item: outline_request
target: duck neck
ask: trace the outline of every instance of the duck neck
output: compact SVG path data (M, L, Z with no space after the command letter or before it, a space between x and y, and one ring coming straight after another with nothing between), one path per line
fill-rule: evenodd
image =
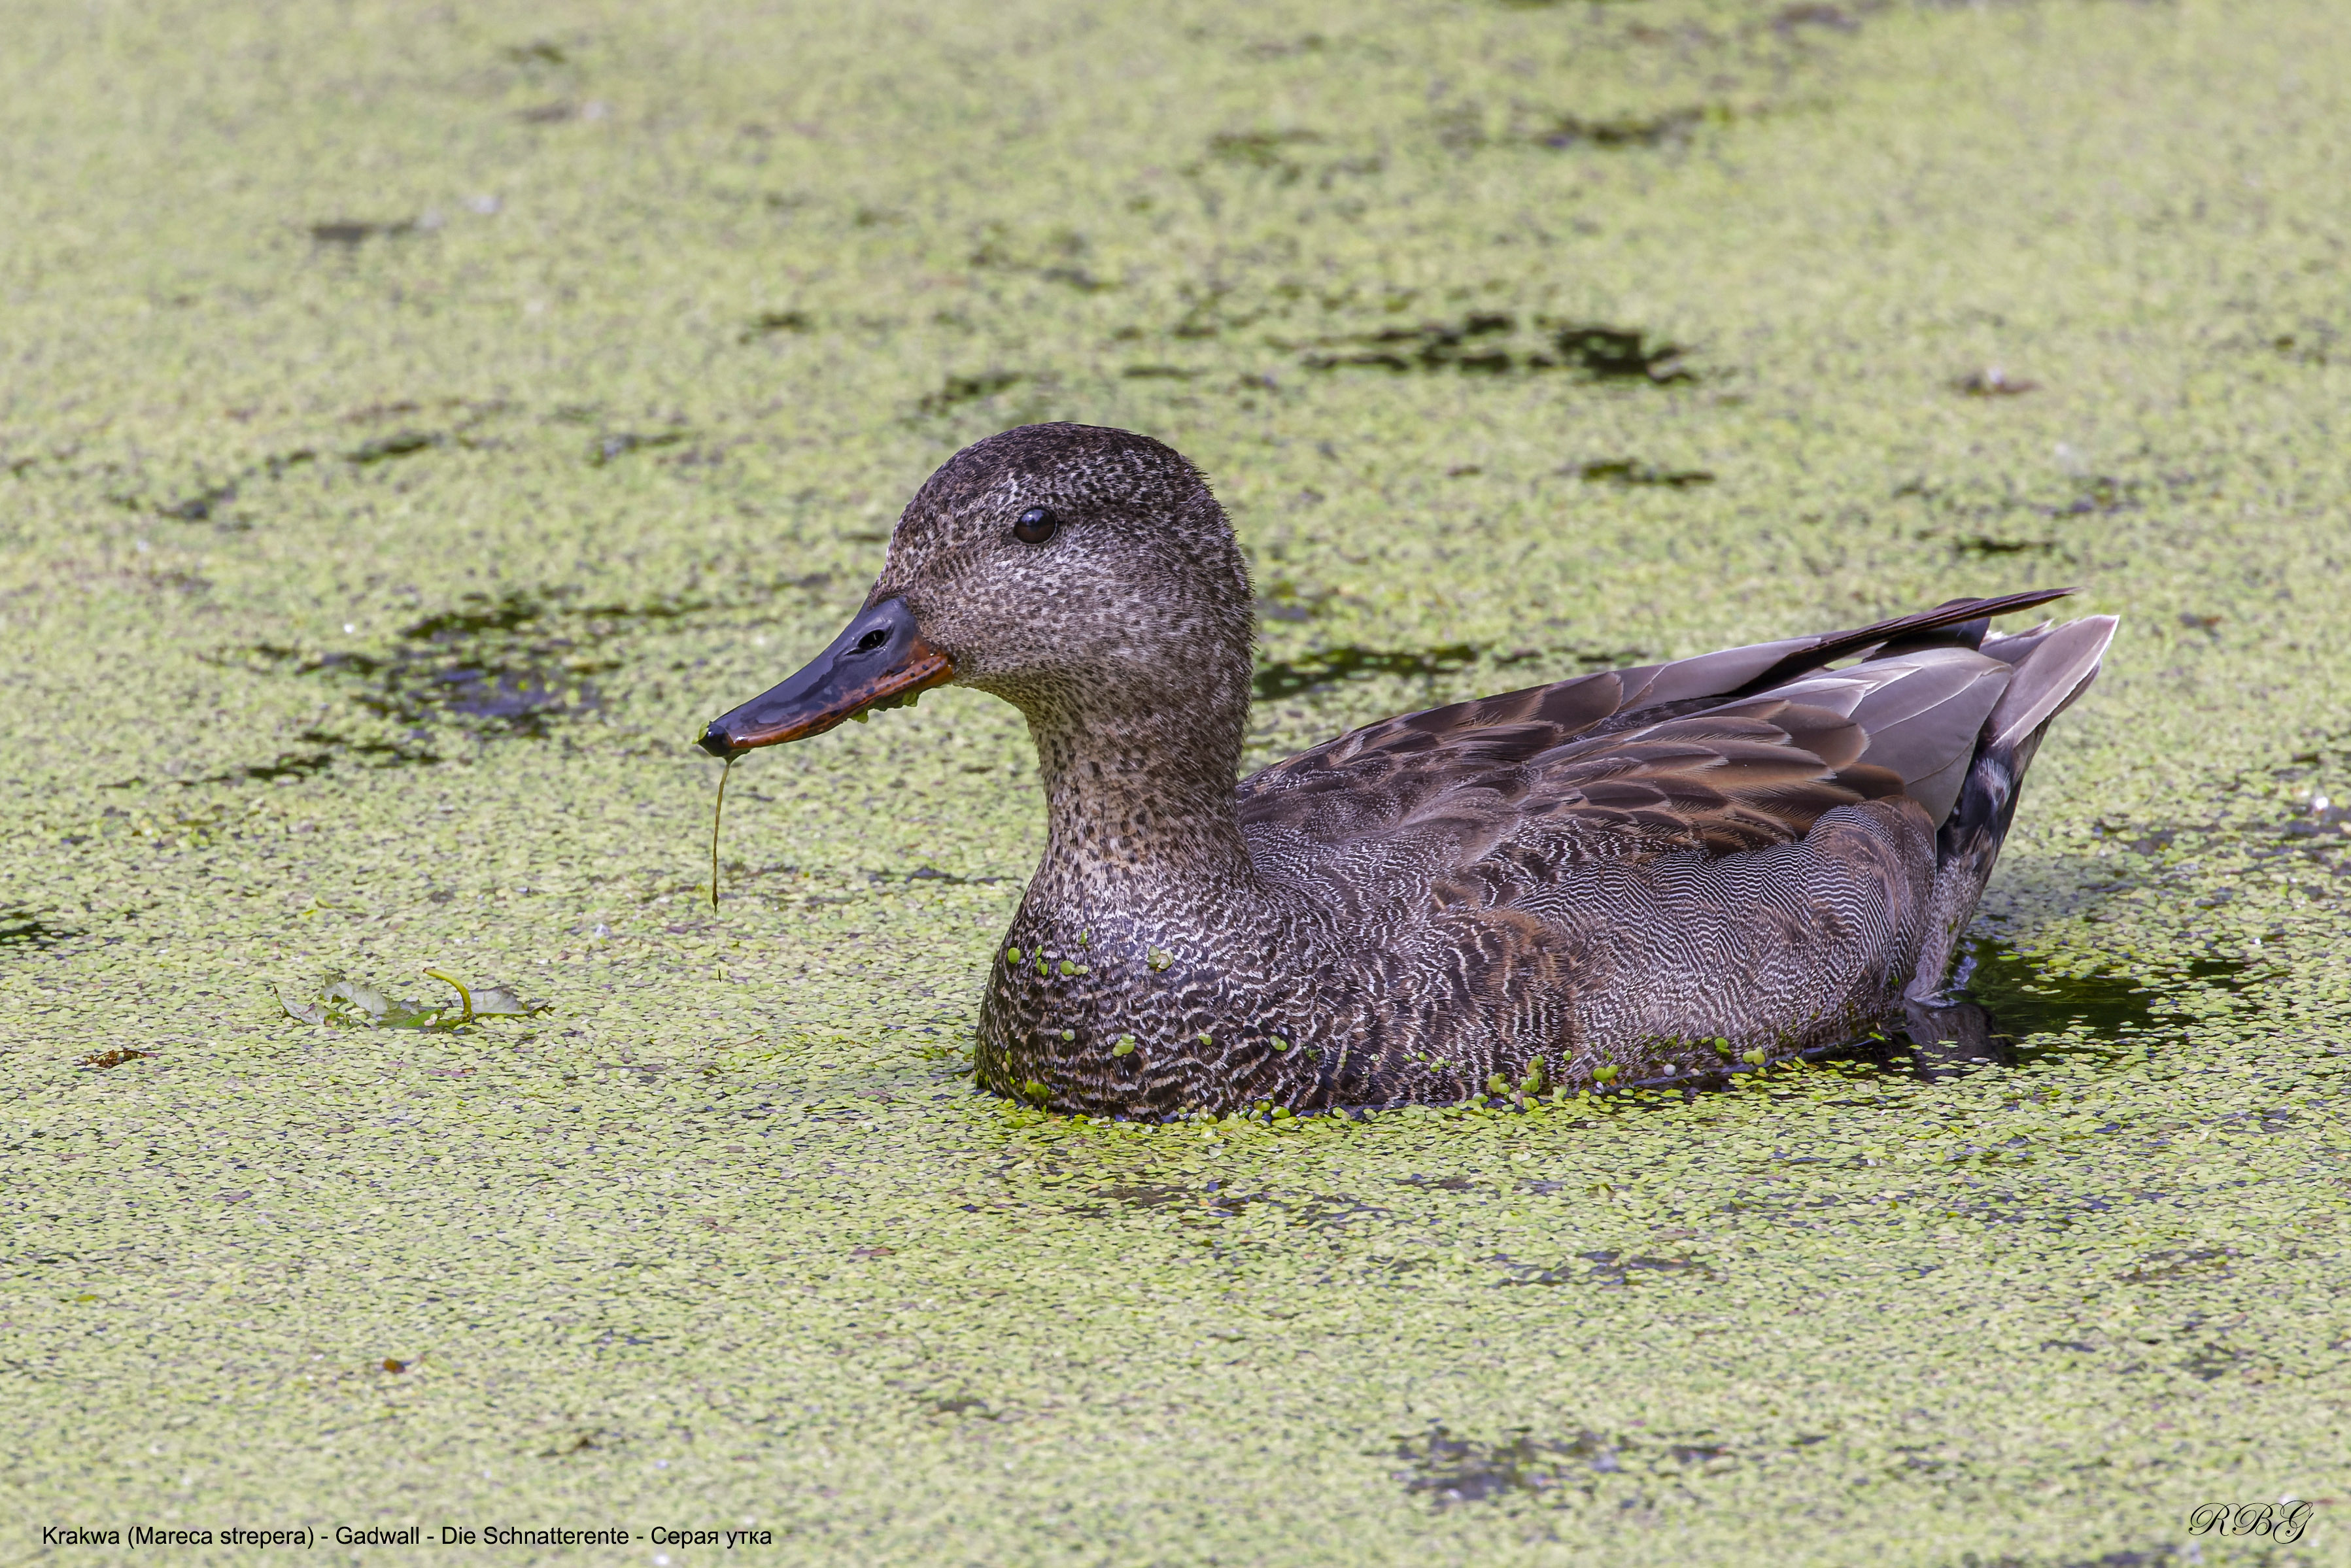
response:
M1245 686L1239 701L1217 703L1206 714L1195 706L1077 700L1041 705L1028 713L1048 802L1050 837L1031 897L1042 894L1076 915L1150 912L1220 926L1250 902L1260 887L1238 821L1236 779L1247 709Z

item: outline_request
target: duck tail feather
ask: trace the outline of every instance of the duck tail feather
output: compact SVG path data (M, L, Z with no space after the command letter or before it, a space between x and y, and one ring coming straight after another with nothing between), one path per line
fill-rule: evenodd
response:
M1983 653L2014 662L2014 674L1985 721L1954 807L1938 831L1937 858L1923 946L1905 997L1928 1005L1942 1004L1942 988L1962 932L1982 895L2012 820L2023 779L2051 721L2093 684L2118 622L2113 616L2094 616L1985 643Z
M2017 673L1987 723L1989 747L2016 747L2026 735L2038 736L2053 717L2074 703L2095 679L2118 623L2115 616L2100 615L2072 621L2031 635L2032 643L2014 664Z
M1883 658L1939 646L1978 647L1983 641L1991 618L2038 606L2079 591L2070 587L2028 591L1988 598L1953 600L1931 609L1859 629L1801 640L1800 645L1752 675L1732 696L1761 691L1844 657Z

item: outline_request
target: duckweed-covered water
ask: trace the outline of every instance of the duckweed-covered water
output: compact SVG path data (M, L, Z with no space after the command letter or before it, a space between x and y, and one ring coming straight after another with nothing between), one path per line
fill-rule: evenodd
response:
M42 1528L324 1531L304 1561L1048 1563L2294 1563L2351 1561L2346 890L2351 890L2351 312L2345 305L2351 32L2326 4L1304 5L402 6L16 6L0 56L5 368L0 382L0 1046L5 1052L0 1464L10 1560L252 1562L255 1549L45 1544ZM1049 416L1149 430L1207 465L1247 541L1267 617L1255 760L1405 706L2056 580L2125 621L2105 678L2046 745L1979 929L1972 988L2014 1044L1944 1071L1891 1047L1775 1071L1715 1092L1342 1122L1088 1126L976 1098L965 1071L979 972L1041 838L1024 735L1006 708L956 692L737 768L713 915L700 723L796 668L861 597L903 498L960 443ZM441 1528L624 1528L625 1547L443 1547ZM2299 1531L2189 1533L2204 1504L2265 1505ZM427 968L546 1009L474 1017ZM768 1546L656 1545L653 1529L767 1531ZM332 1531L413 1526L425 1546L335 1547Z

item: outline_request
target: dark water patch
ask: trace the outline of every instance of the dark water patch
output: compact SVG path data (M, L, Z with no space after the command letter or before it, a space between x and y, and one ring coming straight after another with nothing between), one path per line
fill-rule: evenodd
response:
M509 591L494 600L484 594L473 593L465 595L466 607L436 612L403 627L399 634L403 640L443 642L493 633L511 632L538 623L552 612L548 601L519 591Z
M1558 364L1596 379L1645 381L1656 384L1695 382L1696 376L1678 363L1688 350L1667 341L1652 345L1644 332L1602 324L1565 324L1552 330ZM1548 363L1539 363L1536 368L1549 368Z
M1696 380L1680 362L1688 350L1670 342L1652 342L1645 332L1600 323L1558 322L1541 317L1523 326L1516 317L1504 312L1477 312L1454 322L1426 322L1318 340L1300 361L1308 370L1376 369L1395 373L1437 372L1499 375L1565 370L1593 380L1636 380L1662 385Z
M345 461L358 466L371 465L430 450L442 444L447 437L436 433L404 431L369 442L341 455Z
M1653 148L1686 140L1696 128L1711 118L1727 118L1724 110L1709 106L1686 106L1648 116L1627 115L1593 120L1567 114L1555 117L1546 128L1534 133L1532 140L1541 146L1558 149L1584 145L1608 149Z
M1005 224L991 222L981 226L977 246L969 256L968 264L976 268L1026 275L1092 294L1113 288L1116 285L1092 273L1082 263L1091 249L1090 241L1074 230L1064 227L1045 234L1031 246Z
M1583 1265L1564 1262L1550 1266L1523 1263L1503 1255L1495 1259L1512 1270L1512 1276L1497 1282L1502 1287L1578 1285L1607 1290L1620 1290L1677 1278L1690 1278L1708 1282L1719 1282L1722 1277L1708 1263L1694 1259L1629 1256L1615 1250L1595 1250L1577 1254Z
M438 761L444 731L481 740L514 737L545 739L558 724L600 709L602 700L592 677L618 667L618 662L593 652L595 638L571 623L584 612L562 610L532 594L512 591L495 599L483 594L409 624L384 656L350 651L312 652L279 644L257 643L214 659L262 673L320 681L337 689L352 706L386 723L392 736L356 737L319 727L297 737L315 748L236 769L225 777L266 779L323 772L346 754L377 766L414 766Z
M1209 372L1169 364L1144 364L1126 366L1121 373L1126 379L1146 380L1153 379L1187 381L1197 379Z
M546 125L563 123L577 120L592 120L603 119L609 114L609 107L601 100L590 100L582 104L565 99L558 99L517 111L513 117L523 123Z
M1619 1446L1588 1430L1568 1439L1538 1438L1527 1428L1513 1428L1507 1441L1490 1442L1454 1437L1445 1426L1434 1423L1425 1436L1396 1436L1393 1458L1405 1461L1405 1468L1393 1473L1409 1496L1425 1497L1438 1510L1524 1494L1539 1496L1587 1481L1591 1476L1624 1470Z
M2224 1248L2199 1248L2152 1252L2116 1278L2124 1283L2145 1284L2229 1278L2233 1251Z
M2078 1027L2110 1041L2154 1027L2161 995L2139 981L2117 976L2061 976L2042 970L2008 944L1979 936L1964 944L1948 989L1988 1010L1999 1030L2010 1035L2062 1034ZM2233 973L2243 967L2211 961L2210 974Z
M83 928L64 924L26 905L0 911L0 948L18 947L35 950L47 950L83 935Z
M1775 32L1787 36L1806 27L1818 27L1838 32L1850 33L1858 31L1861 25L1858 19L1834 5L1817 3L1806 3L1789 5L1774 15L1770 25Z
M1953 541L1953 552L1964 556L1985 558L2032 554L2053 557L2060 548L2054 539L1999 538L1984 534Z
M2057 496L1994 489L1983 485L1941 486L1919 478L1907 481L1890 492L1894 499L1917 498L1956 522L1949 535L1959 553L1984 556L2035 553L2074 559L2061 540L2040 537L2022 522L2020 515L2053 519L2101 517L2142 509L2158 491L2176 503L2204 493L2212 481L2193 473L2169 473L2147 478L2127 478L2107 475L2084 475L2069 479ZM1921 541L1939 537L1934 529L1917 534Z
M1316 618L1337 594L1334 589L1301 584L1288 577L1280 577L1261 585L1257 602L1259 612L1265 619L1288 622L1301 622Z
M2141 508L2144 485L2106 476L2085 476L2076 482L2074 495L2064 503L2034 507L2034 510L2051 517L2104 515Z
M412 624L387 659L350 653L329 653L300 660L295 673L327 677L344 685L360 708L407 728L412 739L426 739L433 726L452 722L478 733L545 738L553 721L596 710L601 703L590 676L617 667L617 662L586 653L578 640L542 628L546 607L526 595L510 593L476 610L445 612Z
M1886 1073L1932 1082L1987 1069L2024 1067L2060 1057L2111 1059L2140 1039L2164 1037L2187 1013L2167 1001L2196 992L2235 993L2259 978L2239 961L2210 958L2189 962L2151 983L2115 975L2064 976L2043 971L2004 943L1980 936L1965 943L1944 1006L1909 1005L1862 1037L1795 1053L1795 1060L1858 1075ZM1680 1105L1790 1065L1784 1058L1761 1066L1751 1057L1727 1061L1721 1068L1590 1087L1593 1093L1625 1095L1637 1106ZM1487 1099L1489 1109L1507 1109L1515 1102L1503 1094Z
M1320 1229L1340 1229L1359 1221L1389 1218L1393 1212L1390 1208L1376 1205L1348 1195L1325 1195L1311 1197L1291 1209L1292 1221L1301 1226Z
M2252 1361L2251 1353L2210 1341L2177 1363L2181 1370L2202 1382L2210 1382L2240 1369Z
M1065 1207L1064 1212L1082 1218L1104 1218L1112 1212L1112 1206L1175 1215L1178 1224L1188 1226L1205 1224L1236 1217L1250 1206L1266 1205L1286 1209L1291 1207L1263 1191L1242 1192L1217 1179L1196 1186L1161 1183L1144 1183L1115 1185L1094 1189L1089 1196L1097 1201Z
M752 323L738 336L738 342L748 343L761 338L781 334L803 334L814 329L814 319L807 311L794 310L764 312L753 319Z
M2337 804L2325 796L2317 797L2305 813L2278 824L2275 831L2278 838L2289 845L2323 856L2329 852L2351 851L2351 800Z
M1225 308L1232 290L1221 285L1197 286L1187 283L1179 285L1179 293L1185 301L1184 312L1168 330L1177 340L1193 340L1215 337L1226 329L1246 327L1259 319L1259 311L1230 311ZM1130 333L1137 339L1146 335L1141 327L1121 329L1121 337Z
M277 480L290 471L318 463L322 455L315 449L302 448L264 458L228 479L172 502L156 504L132 497L120 497L125 504L152 510L158 516L183 522L208 522L225 531L247 531L254 526L251 518L232 515L227 508L246 484L257 479ZM494 402L465 406L469 413L449 430L407 429L372 439L331 456L355 468L367 468L448 446L474 449L480 444L467 434L486 418L504 410L507 405ZM372 406L345 417L356 423L418 410L414 402L398 402Z
M949 377L937 391L925 395L916 405L919 414L935 416L994 395L1024 382L1027 378L1022 372L993 371L972 376Z
M1306 171L1305 162L1292 155L1297 149L1323 143L1325 137L1308 130L1295 129L1287 131L1222 133L1211 136L1207 145L1207 158L1214 162L1271 174L1278 184L1290 184L1301 178Z
M402 236L418 231L417 222L413 218L385 222L342 219L309 225L308 233L315 245L354 250L370 238Z
M1957 376L1952 382L1955 389L1968 395L1980 397L2004 397L2020 395L2038 390L2039 382L2011 377L2000 367L1992 366Z
M388 402L381 402L350 412L342 416L343 422L349 423L367 423L388 418L413 415L423 411L423 405L415 401L407 399L397 399Z
M451 740L548 739L568 724L600 711L604 702L595 678L622 665L600 646L638 624L659 623L744 607L706 598L682 596L637 603L580 601L577 589L465 594L456 604L407 623L383 654L347 650L316 650L275 643L250 644L198 658L264 674L317 681L338 692L351 707L382 722L373 735L319 726L298 733L302 748L182 783L271 781L320 775L346 758L376 767L424 766L439 761ZM776 595L791 590L820 594L831 582L831 574L815 573L747 591L746 603L770 610ZM136 777L106 786L126 789L148 782Z
M225 517L224 508L237 497L241 485L255 477L277 478L286 472L316 462L317 453L307 448L268 457L222 484L209 486L178 501L154 507L155 515L184 522L213 522L228 531L246 531L253 525L247 520Z
M2005 943L1981 936L1965 942L1948 988L1951 1006L1928 1009L1913 1007L1874 1037L1804 1053L1813 1061L1898 1072L1930 1082L1990 1067L2020 1067L2059 1056L2108 1055L2140 1039L2164 1035L2188 1014L2174 1000L2196 993L2235 993L2256 979L2241 961L2213 958L2190 961L2151 981L2114 975L2071 976L2045 970Z
M525 44L507 47L501 50L502 57L513 63L527 66L544 65L562 66L569 63L569 57L563 49L554 43L541 39Z
M2294 362L2324 367L2341 355L2341 334L2330 324L2312 319L2304 322L2293 331L2274 334L2270 342L2271 350Z
M1385 329L1337 340L1353 346L1347 351L1308 355L1302 361L1309 370L1326 371L1345 367L1375 368L1400 373L1451 370L1468 373L1506 373L1520 366L1509 341L1518 327L1514 317L1499 313L1477 313L1464 318L1458 324L1435 323Z
M1710 471L1699 469L1673 469L1622 459L1586 462L1573 470L1583 481L1630 486L1658 486L1679 489L1716 483L1716 476Z
M1245 57L1257 60L1275 60L1320 52L1326 47L1327 40L1322 34L1310 32L1292 38L1260 39L1243 46L1240 52Z
M1371 649L1350 645L1260 665L1253 678L1253 688L1259 700L1279 700L1322 686L1379 675L1421 677L1458 673L1477 663L1480 653L1474 645L1458 643L1423 651Z
M1117 287L1114 283L1098 277L1084 267L1074 266L1050 266L1035 269L1034 275L1042 281L1060 284L1075 288L1083 293L1102 292Z
M353 746L350 738L338 733L310 729L297 737L322 748L301 752L282 752L270 762L247 765L207 782L232 782L244 778L269 784L286 779L298 779L320 774L330 768L338 753ZM437 760L431 753L402 756L401 761L423 763Z
M664 448L681 444L688 438L689 432L673 430L654 433L616 432L600 436L589 448L588 460L591 466L602 466L635 452Z
M359 699L360 706L385 718L419 726L436 714L480 721L483 727L501 726L514 735L544 739L551 720L577 716L601 706L594 684L566 669L549 669L535 662L501 665L477 656L456 655L440 667L393 664L376 691Z
M230 483L207 488L182 500L159 507L157 515L181 521L197 522L212 520L217 508L236 497L237 484Z
M947 885L996 885L1011 879L1000 875L971 877L947 873L927 864L906 872L870 870L865 873L869 884L899 883L931 882ZM797 866L781 869L797 870Z
M1171 1205L1192 1205L1197 1202L1200 1195L1197 1189L1176 1184L1136 1183L1108 1186L1094 1189L1092 1196L1123 1207L1149 1210L1162 1208ZM1095 1218L1108 1214L1111 1210L1102 1203L1072 1207L1069 1211Z

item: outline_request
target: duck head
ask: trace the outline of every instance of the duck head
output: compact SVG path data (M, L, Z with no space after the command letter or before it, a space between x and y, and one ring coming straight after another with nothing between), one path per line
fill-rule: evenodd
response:
M1123 735L1142 745L1166 717L1183 717L1182 747L1221 774L1228 798L1246 720L1253 621L1247 570L1228 522L1199 471L1176 451L1145 436L1102 427L1049 423L1000 433L958 452L923 486L896 523L883 570L855 618L815 660L789 679L707 725L698 743L716 757L819 734L875 707L900 706L925 688L953 682L1003 696L1026 713L1044 750L1049 736Z

